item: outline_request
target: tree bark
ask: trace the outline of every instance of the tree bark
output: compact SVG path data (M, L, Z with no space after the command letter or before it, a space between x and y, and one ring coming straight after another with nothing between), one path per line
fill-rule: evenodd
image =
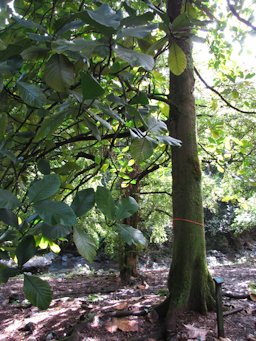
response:
M137 265L138 261L138 248L136 245L132 245L124 244L121 248L119 267L120 271L120 278L123 283L129 284L131 277L137 277L138 275ZM126 196L132 196L138 203L139 199L139 192L140 188L139 181L134 185L130 184L126 190L125 193ZM140 220L139 211L138 211L130 217L124 220L124 224L130 225L135 228L138 228L139 220ZM137 174L137 169L135 169L132 175L133 177Z
M203 224L203 211L201 187L201 171L198 157L196 129L195 101L193 96L194 82L192 55L192 47L190 38L179 38L172 37L170 43L174 40L185 52L187 59L187 69L179 76L170 73L170 113L168 125L170 135L182 141L182 148L172 147L172 159L173 227L174 231L173 236L172 262L168 279L169 297L156 309L164 320L167 333L175 329L177 314L186 310L191 310L206 313L208 309L213 308L214 301L213 297L214 285L207 268L205 246L205 240ZM167 0L167 10L171 23L181 12L184 1L178 0Z

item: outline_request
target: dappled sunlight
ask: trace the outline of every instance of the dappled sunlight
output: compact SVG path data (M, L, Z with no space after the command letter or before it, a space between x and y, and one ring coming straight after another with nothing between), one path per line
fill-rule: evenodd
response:
M2 333L0 340L5 341L8 336L18 339L21 335L25 337L32 335L36 337L43 335L55 336L61 339L72 333L77 333L79 340L86 336L86 341L100 341L104 340L113 341L126 341L138 334L145 334L154 333L154 329L157 324L157 317L151 312L151 307L155 306L164 300L167 294L166 285L168 270L167 266L164 270L150 270L141 272L141 278L133 278L133 284L129 286L123 286L115 274L92 276L75 276L71 278L51 278L50 282L55 292L55 298L47 311L41 311L34 307L20 308L21 303L11 304L6 304L2 313L2 321L1 325ZM232 265L222 265L211 269L212 276L220 276L224 278L223 291L229 291L233 293L243 293L247 291L249 283L253 282L256 277L256 268ZM184 333L202 333L215 328L215 314L211 313L207 318L191 314L181 318L181 323L180 327ZM247 309L246 316L241 315L244 322L245 316L248 321L245 328L250 328L249 317L255 310L255 304L246 300L239 302L225 298L224 303L226 308L231 310L242 305ZM9 291L21 293L21 283L17 286L15 281L11 281L11 286L5 286L6 298ZM23 298L18 295L20 303ZM100 293L103 288L106 293ZM192 317L196 322L196 323L192 322Z

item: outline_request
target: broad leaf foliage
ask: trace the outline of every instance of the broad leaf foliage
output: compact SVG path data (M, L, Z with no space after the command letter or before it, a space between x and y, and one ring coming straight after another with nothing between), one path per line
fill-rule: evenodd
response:
M145 238L140 231L130 226L122 225L123 220L131 217L139 208L135 199L124 194L116 195L116 191L136 184L137 179L132 177L135 168L150 169L156 160L162 165L170 159L163 152L173 145L180 145L180 141L167 136L165 120L166 116L162 113L157 96L162 90L159 80L159 73L155 71L158 56L162 54L167 45L169 30L166 16L150 3L132 7L126 3L106 4L69 1L55 2L54 11L51 3L43 1L38 3L15 0L13 6L15 10L1 11L0 50L0 162L0 258L17 258L18 265L16 269L0 266L0 281L5 282L12 276L24 271L23 265L36 254L38 248L49 248L55 252L59 252L62 239L73 235L74 242L81 255L92 261L96 253L96 243L89 233L94 228L85 224L92 208L95 214L104 216L106 226L126 244L145 245ZM36 277L24 275L24 291L27 298L42 310L50 305L51 291L47 283ZM183 62L179 69L185 68Z

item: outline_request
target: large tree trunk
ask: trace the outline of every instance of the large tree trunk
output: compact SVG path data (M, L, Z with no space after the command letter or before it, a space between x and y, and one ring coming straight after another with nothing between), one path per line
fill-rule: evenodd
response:
M168 282L169 296L163 304L159 306L158 311L164 320L167 333L175 329L176 319L178 313L186 310L198 311L204 313L209 309L213 307L213 299L214 285L207 269L205 247L205 240L203 222L203 212L201 188L201 173L197 150L196 129L195 102L193 94L194 82L192 56L191 57L192 49L190 39L174 39L186 54L188 65L186 69L180 76L170 75L170 110L169 127L170 135L182 141L182 148L174 147L172 151L173 203L173 221L174 235L172 255L172 262L169 274ZM171 22L181 13L182 0L167 0L167 4L168 12Z

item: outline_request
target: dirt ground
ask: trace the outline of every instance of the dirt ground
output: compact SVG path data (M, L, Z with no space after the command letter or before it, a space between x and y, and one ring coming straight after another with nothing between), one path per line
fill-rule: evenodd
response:
M141 279L137 279L129 286L124 286L120 283L117 272L105 272L88 275L57 274L45 274L40 277L49 280L54 292L54 298L48 310L42 311L32 306L24 299L21 279L13 279L0 287L0 340L7 341L36 341L55 340L84 341L150 341L163 340L160 331L160 323L151 307L159 303L164 299L166 292L166 280L168 269L144 269L141 273ZM223 302L224 316L225 340L238 341L243 340L256 341L256 302L249 299L235 299L224 297ZM212 312L205 316L199 315L191 312L178 317L176 340L217 340L216 314ZM242 293L247 293L248 284L256 281L256 266L245 264L215 266L210 269L214 276L220 276L224 279L223 292Z

